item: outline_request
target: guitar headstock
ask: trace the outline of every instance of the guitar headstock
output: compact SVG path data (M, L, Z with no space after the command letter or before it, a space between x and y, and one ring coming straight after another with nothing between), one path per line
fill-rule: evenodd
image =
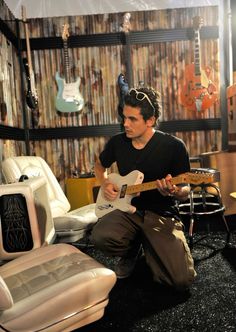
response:
M67 40L69 36L69 24L64 24L63 27L62 38L63 40Z
M213 173L207 173L209 172L204 173L200 173L188 172L190 173L186 173L183 175L185 181L183 182L195 185L207 184L217 182L219 181L219 172Z
M130 21L131 15L130 13L125 13L123 17L122 31L126 33L128 33L130 31L131 27Z
M26 7L22 5L21 8L21 12L22 20L25 24L26 22Z
M203 18L199 16L195 16L193 19L193 27L195 30L199 30L203 25Z

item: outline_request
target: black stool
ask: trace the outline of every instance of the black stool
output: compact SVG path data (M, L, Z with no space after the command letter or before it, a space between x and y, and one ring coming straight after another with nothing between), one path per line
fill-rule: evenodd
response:
M185 215L189 216L189 229L188 233L189 237L189 245L192 250L193 244L193 233L194 223L197 218L204 216L213 215L219 213L225 225L227 233L227 245L230 240L230 231L226 220L224 215L225 207L223 204L221 195L219 187L215 183L219 181L220 177L220 174L218 170L207 168L193 168L190 172L197 173L208 173L212 175L214 179L214 183L211 183L191 184L190 187L189 200L185 203L179 203L178 207L181 215Z

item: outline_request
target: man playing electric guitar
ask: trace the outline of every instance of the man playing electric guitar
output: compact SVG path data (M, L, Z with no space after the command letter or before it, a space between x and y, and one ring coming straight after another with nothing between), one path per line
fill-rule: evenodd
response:
M187 200L189 189L188 184L175 185L170 181L173 177L190 170L189 156L184 144L180 139L155 129L156 122L160 114L161 104L159 93L151 88L142 87L138 89L130 89L124 98L123 119L124 132L114 136L108 142L95 164L95 173L101 184L101 193L110 206L118 199L119 185L113 182L107 174L107 169L116 161L120 176L125 176L136 169L144 175L144 182L156 181L156 189L144 191L134 197L131 202L134 209L131 213L117 208L102 216L92 230L91 241L101 250L108 255L121 257L115 269L118 278L126 278L131 274L140 255L144 253L146 261L152 272L155 282L163 283L178 289L185 289L192 283L196 274L194 269L193 260L184 235L182 223L175 205L175 200Z

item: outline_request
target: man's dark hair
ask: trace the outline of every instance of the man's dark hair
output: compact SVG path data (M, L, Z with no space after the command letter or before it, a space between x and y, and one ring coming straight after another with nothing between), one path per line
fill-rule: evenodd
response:
M156 120L157 121L161 113L161 98L160 93L156 91L152 88L144 87L135 89L133 88L128 91L124 98L124 104L133 107L138 107L140 108L140 112L143 117L145 121L154 116Z

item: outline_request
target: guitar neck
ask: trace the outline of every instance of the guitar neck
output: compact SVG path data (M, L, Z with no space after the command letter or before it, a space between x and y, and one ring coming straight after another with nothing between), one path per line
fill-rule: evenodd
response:
M26 22L25 25L25 31L26 41L27 55L29 70L30 75L32 72L32 67L31 52L30 44L29 39L28 26Z
M129 195L141 192L146 191L152 190L157 188L157 186L156 181L150 181L152 182L140 183L142 184L132 185L128 186L125 193ZM186 181L186 179L184 175L178 175L180 176L173 177L171 180L172 185L174 185L187 182Z
M22 19L24 23L26 44L27 58L28 64L29 76L31 76L32 72L32 67L31 52L29 36L28 25L28 23L26 19L26 10L24 6L22 6Z
M22 19L24 23L25 32L26 46L27 53L28 71L28 77L29 79L28 84L29 82L31 92L35 97L37 99L36 87L35 86L34 74L32 64L31 54L30 41L29 37L28 24L26 18L26 10L24 6L22 6Z
M64 66L65 74L64 72L65 78L66 83L69 83L70 81L69 64L68 46L68 44L67 39L65 39L63 40L64 56Z
M194 33L194 42L195 46L194 51L194 58L195 70L195 74L196 76L200 76L201 74L200 53L200 35L199 30L195 30Z

